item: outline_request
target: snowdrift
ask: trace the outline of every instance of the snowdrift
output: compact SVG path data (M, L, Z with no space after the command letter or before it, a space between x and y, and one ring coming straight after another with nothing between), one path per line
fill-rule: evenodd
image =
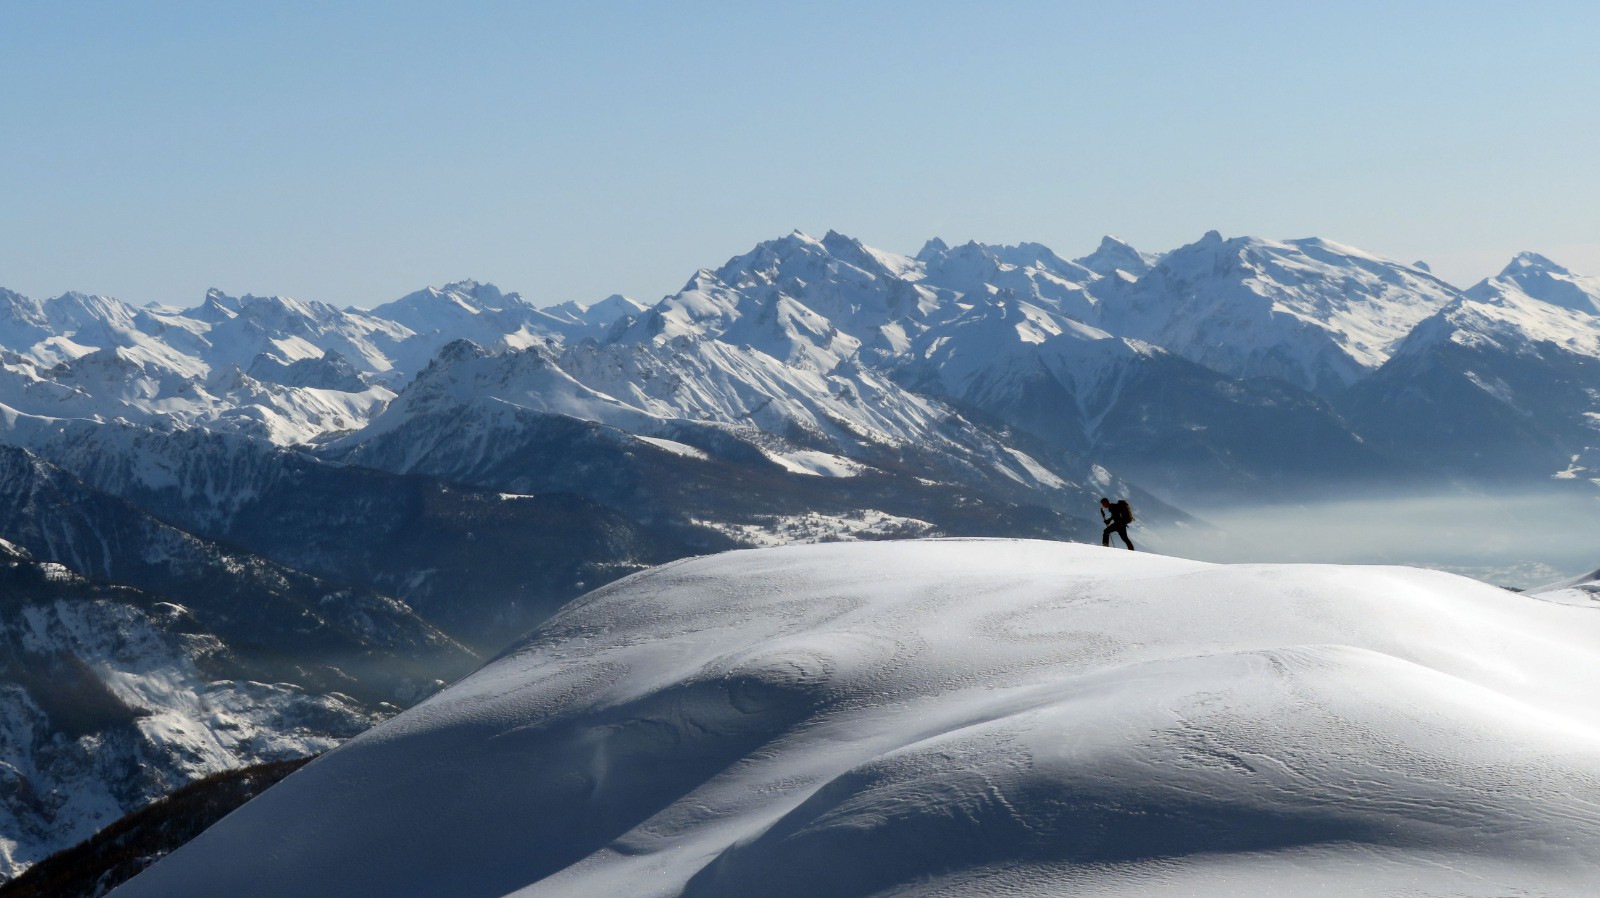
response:
M1211 564L1072 544L967 540L805 546L745 551L679 562L625 579L574 602L509 653L443 693L317 760L116 892L115 896L646 896L1417 895L1592 894L1600 861L1600 614L1439 573L1399 568Z

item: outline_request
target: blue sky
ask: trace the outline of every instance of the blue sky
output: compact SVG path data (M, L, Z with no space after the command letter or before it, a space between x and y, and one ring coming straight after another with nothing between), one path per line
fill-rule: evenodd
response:
M678 288L691 273L793 229L843 231L881 248L913 253L925 239L1044 242L1071 256L1089 251L1107 231L1153 251L1192 241L1208 229L1276 237L1323 236L1407 261L1421 258L1458 283L1493 273L1517 250L1536 249L1580 271L1600 275L1600 3L806 3L0 2L0 285L39 297L77 288L139 302L197 303L208 286L372 306L427 284L474 276L547 303L623 292L649 301Z

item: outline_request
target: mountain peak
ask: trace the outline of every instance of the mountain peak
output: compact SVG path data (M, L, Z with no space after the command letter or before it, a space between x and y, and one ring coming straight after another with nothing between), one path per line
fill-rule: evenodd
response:
M471 340L462 338L454 340L444 345L439 351L436 357L436 361L445 365L453 364L472 359L489 357L492 353Z
M1514 277L1518 274L1536 272L1571 276L1572 272L1541 254L1529 251L1525 251L1517 254L1507 266L1500 273L1499 277Z
M1120 269L1136 277L1142 276L1149 271L1155 261L1154 257L1142 253L1129 244L1111 235L1105 235L1094 252L1074 260L1076 264L1103 277L1108 277ZM1208 236L1216 234L1213 230Z
M211 288L207 290L204 301L191 313L192 317L215 324L234 318L243 310L240 300L227 294L218 288Z
M914 257L916 261L925 262L941 254L948 252L949 246L945 241L938 237L934 237L926 242Z
M1600 278L1578 275L1538 253L1522 251L1499 274L1469 289L1466 294L1476 300L1492 302L1509 290L1551 305L1592 315L1600 312Z
M517 292L505 293L492 283L482 282L470 278L447 283L439 290L444 293L468 296L478 305L485 308L499 308L507 304L523 304L523 298Z

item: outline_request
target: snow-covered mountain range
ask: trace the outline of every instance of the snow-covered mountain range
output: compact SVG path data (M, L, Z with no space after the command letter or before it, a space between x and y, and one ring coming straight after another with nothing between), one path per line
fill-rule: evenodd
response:
M1537 254L1522 254L1501 274L1463 292L1426 271L1328 241L1205 237L1157 257L1108 238L1095 252L1070 262L1046 247L927 244L914 258L883 252L832 231L820 239L796 232L694 275L682 290L648 307L617 295L590 306L536 307L517 294L469 281L423 290L366 311L278 297L231 297L213 289L196 308L132 307L110 298L69 294L41 302L0 290L0 405L22 415L198 428L347 457L417 418L498 404L595 423L643 438L675 441L669 431L707 425L759 448L783 467L836 473L887 464L910 447L923 455L916 463L1012 481L1033 492L1084 481L1094 464L1143 478L1181 502L1187 481L1283 486L1344 466L1380 478L1404 467L1404 451L1372 452L1395 437L1382 419L1404 405L1399 386L1444 366L1481 395L1393 415L1407 421L1422 413L1460 420L1523 417L1536 430L1568 425L1525 477L1586 470L1592 406L1571 404L1591 386L1586 370L1572 375L1573 396L1522 396L1495 366L1576 369L1597 357L1600 279L1579 277ZM1264 452L1262 425L1295 444ZM1038 440L1030 448L995 430L996 424ZM1474 353L1473 361L1437 359L1441 353Z
M1072 260L1044 246L927 243L914 257L878 250L845 235L792 233L692 275L682 289L649 305L623 297L545 307L475 280L428 288L365 311L276 296L209 294L195 307L143 306L74 293L41 301L0 289L0 539L98 583L120 583L189 611L257 681L339 698L367 720L428 694L594 586L669 560L743 546L908 536L1095 537L1100 495L1131 496L1142 523L1189 523L1185 507L1223 497L1299 497L1377 485L1592 489L1600 459L1600 279L1581 277L1536 254L1521 254L1500 275L1461 291L1427 271L1328 241L1205 237L1160 255L1112 239ZM0 763L37 770L38 741L19 740ZM35 858L45 841L9 849L15 859ZM87 670L111 679L109 662L82 657Z
M575 601L493 665L311 763L115 892L116 898L187 895L693 896L1312 895L1585 895L1600 874L1600 730L1600 615L1446 574L1404 568L1212 564L1063 543L968 540L790 547L729 553L658 568Z

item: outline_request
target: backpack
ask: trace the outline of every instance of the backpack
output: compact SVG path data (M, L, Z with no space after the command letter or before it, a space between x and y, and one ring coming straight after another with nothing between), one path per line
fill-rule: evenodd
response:
M1114 507L1117 511L1119 517L1128 523L1132 523L1135 519L1131 510L1131 506L1127 500L1123 499L1115 503Z

